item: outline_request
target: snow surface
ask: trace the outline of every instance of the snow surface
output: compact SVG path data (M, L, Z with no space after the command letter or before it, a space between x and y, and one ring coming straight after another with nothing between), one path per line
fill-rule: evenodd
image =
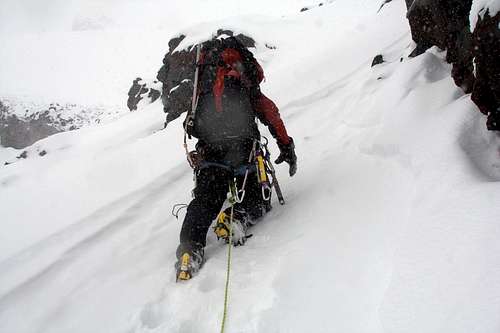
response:
M471 24L470 27L471 31L474 31L479 17L483 18L487 11L489 13L490 17L494 17L500 10L500 0L473 0L470 15L470 20ZM500 25L498 28L500 29Z
M248 15L201 23L181 30L189 35L189 41L201 40L221 26L250 34L259 42L255 51L266 72L265 93L277 102L289 131L296 141L299 171L294 178L288 178L286 166L278 166L278 174L288 204L278 205L254 229L246 246L234 248L227 332L469 332L493 333L500 332L500 223L500 137L484 130L484 117L453 82L443 54L433 49L414 59L407 58L412 46L403 3L392 1L376 14L381 4L371 0L341 0L303 13L277 17ZM172 205L189 201L193 177L183 155L181 119L160 132L164 118L160 101L110 123L52 136L26 149L31 157L0 168L0 332L217 332L221 321L227 250L210 232L204 269L189 283L176 284L173 268L181 223L170 215ZM69 82L65 69L78 76L77 89L68 89L71 98L88 95L91 100L125 98L122 90L137 73L154 73L166 50L167 39L180 31L150 30L149 34L128 32L126 40L118 31L48 32L30 40L45 50L48 45L66 44L58 59L75 57L50 69L43 62L32 70L52 74L54 82ZM372 58L381 52L386 62L370 69ZM10 51L0 54L2 66L15 54ZM9 76L25 71L11 62ZM39 87L27 85L25 92L40 93ZM83 50L93 45L92 61ZM69 66L76 61L84 66L78 70ZM45 149L45 157L30 153ZM89 71L96 64L107 70Z

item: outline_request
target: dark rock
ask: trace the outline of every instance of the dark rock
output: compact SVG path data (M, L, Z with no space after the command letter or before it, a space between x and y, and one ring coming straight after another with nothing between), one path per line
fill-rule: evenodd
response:
M164 102L164 109L167 114L167 118L166 119L167 123L177 118L184 112L191 109L192 98L193 90L193 85L192 80L188 80L186 79L178 85L169 93L168 98Z
M161 96L164 110L167 114L167 122L171 121L177 118L184 112L190 109L193 91L192 82L194 75L195 66L194 65L196 56L195 49L191 47L187 50L181 50L174 52L175 48L171 48L165 56L163 60L163 65L158 72L157 78L162 84L162 91Z
M250 37L243 34L234 35L234 32L230 30L219 29L217 32L215 37L225 36L234 37L240 41L244 46L248 48L255 47L255 40Z
M133 82L128 94L127 106L131 112L137 110L138 103L146 97L148 98L148 102L151 103L155 102L161 95L160 91L148 86L148 83L144 82L141 78L136 78ZM158 83L155 80L152 84Z
M441 15L436 15L437 5L436 1L428 1L414 0L408 9L407 16L411 30L413 40L417 45L415 50L411 53L410 57L418 56L434 45L444 49L445 45L444 41L446 33L444 31L444 26L435 21L442 19Z
M44 156L47 154L46 150L43 150L39 152L39 156L43 157Z
M137 105L141 99L142 99L141 94L145 93L145 91L143 91L143 87L146 86L138 83L142 81L143 80L139 77L134 80L133 81L131 88L129 90L128 95L127 106L131 112L137 110Z
M28 157L28 153L27 151L23 151L20 155L15 158L20 159L26 159Z
M479 18L473 33L473 49L476 69L475 74L475 80L472 93L471 98L483 114L488 115L487 128L490 130L500 131L500 63L499 59L500 53L500 12L491 18L488 10L483 17Z
M380 55L375 56L372 62L371 68L372 67L373 67L380 64L384 63L385 61L383 57L383 55L382 55L378 54Z
M230 30L220 29L218 30L217 31L216 36L219 36L226 35L230 37L232 37L234 35L233 31Z
M472 91L475 79L474 75L473 56L473 51L472 40L471 35L467 27L467 31L464 31L465 35L457 40L457 44L462 44L457 49L458 54L456 58L452 63L452 70L451 74L454 81L456 85L462 88L465 93L471 93Z
M255 46L255 40L252 38L243 34L239 34L234 37L240 41L245 47L250 48L254 48Z
M119 109L112 111L107 107L92 107L79 105L68 103L65 104L53 103L49 105L36 101L32 101L15 98L2 98L0 102L0 145L7 147L12 147L18 149L24 148L34 143L39 140L60 132L77 129L85 126L95 124L100 122L100 117L104 117L110 119L113 114L117 115L122 112Z
M417 56L433 45L447 51L446 60L452 64L452 76L455 82L459 86L467 93L472 92L471 99L478 107L481 112L488 116L487 125L488 130L500 131L500 63L499 59L500 51L500 12L492 17L486 8L483 8L473 33L470 33L469 15L473 0L406 0L408 11L407 16L410 24L413 40L418 44L410 56Z
M322 7L327 3L331 3L336 0L329 0L325 2L321 2L317 4L309 6L304 7L300 9L300 12L303 12L311 10L317 8ZM393 0L388 0L391 1Z
M44 114L40 115L36 118L21 119L17 116L10 113L7 107L0 101L0 142L2 146L20 149L24 148L34 143L39 140L54 134L60 132L57 128L51 125L51 119L47 119L48 115Z
M385 0L381 5L378 11L379 12L381 11L384 6L388 3L392 2L392 0ZM408 5L408 0L407 1L407 7Z
M161 92L155 89L149 89L149 91L148 95L149 99L153 102L157 100L161 95ZM155 82L157 82L156 80Z
M444 50L446 49L450 51L452 55L456 52L456 42L465 27L469 28L469 14L473 0L415 0L412 2L406 1L408 8L407 17L409 21L413 38L420 50L428 48L434 45Z
M181 35L177 37L172 38L168 43L169 47L169 52L173 52L176 47L184 40L186 36L182 34L183 35Z
M408 18L413 39L417 45L408 57L414 57L423 53L432 46L436 46L443 50L447 50L447 61L453 64L453 70L452 75L457 85L461 87L465 92L470 92L474 81L472 61L471 39L469 19L469 14L473 0L406 0L406 4L408 8L407 18Z
M411 58L416 57L422 54L426 51L433 45L425 42L417 42L417 44L414 50L409 54L409 58Z

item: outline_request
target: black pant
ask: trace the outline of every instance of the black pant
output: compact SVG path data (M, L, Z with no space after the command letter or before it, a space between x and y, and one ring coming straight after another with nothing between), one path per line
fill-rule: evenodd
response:
M248 164L248 158L252 149L252 142L247 141L242 143L234 143L229 146L204 146L201 150L206 164L196 172L196 186L194 190L194 198L188 206L187 211L180 234L181 247L188 249L206 246L206 236L212 221L216 219L227 197L230 184L234 179L238 189L242 189L244 178L245 165ZM268 210L270 203L263 201L261 186L258 182L256 171L251 163L251 167L244 190L245 194L243 202L235 205L235 209L245 211L253 220L262 216L264 210ZM239 174L235 175L233 170L239 169Z
M187 213L182 226L180 237L180 243L188 248L194 247L205 246L207 233L212 221L216 219L227 197L229 190L230 183L233 178L233 173L226 169L214 166L210 166L199 171L196 178L197 184L194 193L195 198L192 200L187 209ZM253 219L259 218L265 208L260 185L257 180L256 172L252 171L248 176L245 188L245 194L243 202L235 205L235 209L243 210ZM241 189L243 182L244 176L236 176L237 189Z

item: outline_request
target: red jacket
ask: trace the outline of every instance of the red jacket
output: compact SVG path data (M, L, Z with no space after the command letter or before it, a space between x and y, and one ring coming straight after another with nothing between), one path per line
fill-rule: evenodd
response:
M267 126L270 132L280 145L288 145L291 141L280 115L279 110L273 101L268 98L258 89L258 94L252 97L253 107L257 117L263 124ZM249 87L253 84L243 75L243 61L239 52L236 49L228 48L222 52L221 57L226 66L218 66L215 81L213 87L213 92L215 99L215 103L217 111L222 111L222 98L224 90L224 79L229 76L237 78L243 82ZM264 78L264 73L262 67L256 61L258 83L262 82ZM201 58L201 63L203 63L203 54Z

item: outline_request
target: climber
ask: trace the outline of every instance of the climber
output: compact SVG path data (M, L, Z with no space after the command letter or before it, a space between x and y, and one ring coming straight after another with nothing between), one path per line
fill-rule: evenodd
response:
M188 155L195 172L196 185L193 192L194 198L188 206L180 235L180 244L177 249L176 275L178 280L188 280L200 269L204 261L204 248L206 244L206 237L211 224L219 216L214 230L218 238L229 241L229 230L233 231L231 236L233 245L243 245L248 237L246 230L271 209L270 198L264 198L255 164L255 154L261 138L256 121L256 117L266 125L277 142L280 154L275 163L288 162L290 176L295 175L297 168L294 141L288 135L276 105L260 91L259 83L264 79L263 71L251 52L234 37L223 39L213 39L200 45L200 55L197 65L199 69L195 94L197 102L193 114L188 114L185 123L186 133L198 139L195 151ZM231 212L227 209L221 212L227 197L230 186L234 182L235 187L245 193L242 202L235 204L232 216L232 228L228 226Z

